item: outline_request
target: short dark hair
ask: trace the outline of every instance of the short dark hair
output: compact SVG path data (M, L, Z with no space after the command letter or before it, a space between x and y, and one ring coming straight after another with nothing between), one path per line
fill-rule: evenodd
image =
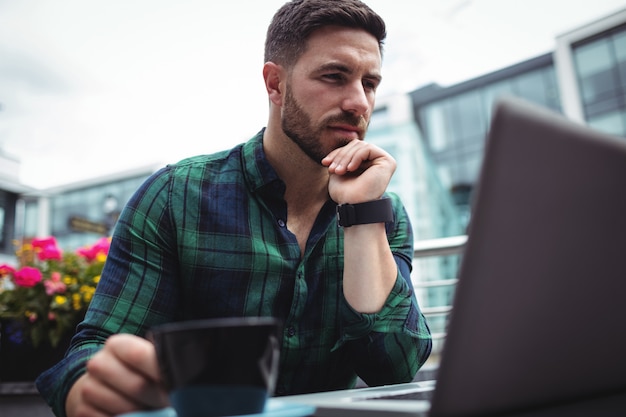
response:
M291 67L305 51L308 39L311 33L317 29L327 26L335 25L343 27L362 29L374 36L377 40L382 55L383 43L386 37L386 27L383 19L368 6L359 0L292 0L283 5L275 14L268 28L265 45L265 62L271 61L280 65Z

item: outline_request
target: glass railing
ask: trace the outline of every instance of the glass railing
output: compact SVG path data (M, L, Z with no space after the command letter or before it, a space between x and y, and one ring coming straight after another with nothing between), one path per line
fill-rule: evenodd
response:
M439 268L434 269L435 274L418 274L412 277L413 283L421 309L427 320L432 333L433 349L431 356L433 365L437 364L445 340L447 324L452 307L454 289L457 283L457 277L458 265L467 240L467 235L416 241L414 245L414 266L428 258L440 259L446 257L451 258L451 267L446 270ZM447 276L435 276L443 270Z

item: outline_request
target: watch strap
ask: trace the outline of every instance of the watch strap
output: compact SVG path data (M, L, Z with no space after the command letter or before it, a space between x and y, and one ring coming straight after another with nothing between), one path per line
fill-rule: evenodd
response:
M388 197L383 199L375 200L362 203L352 204L342 204L337 206L337 218L339 226L348 227L355 225L377 223L393 221L394 217L392 202Z

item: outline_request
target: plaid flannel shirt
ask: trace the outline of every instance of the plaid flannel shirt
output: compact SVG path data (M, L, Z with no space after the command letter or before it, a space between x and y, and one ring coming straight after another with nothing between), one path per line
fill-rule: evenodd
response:
M85 363L102 345L107 337L116 333L131 333L143 336L151 326L171 321L232 316L275 316L284 321L277 395L294 394L353 387L359 375L369 386L410 381L429 355L431 347L430 333L416 300L410 279L413 239L410 222L398 197L391 193L396 221L387 224L388 240L398 266L396 282L382 310L374 314L361 314L353 310L344 299L342 288L343 264L343 229L337 226L334 201L329 200L318 214L302 255L295 236L287 228L287 207L284 199L285 185L268 162L263 151L261 131L251 140L228 151L190 158L164 168L153 175L141 186L125 207L118 221L105 267L94 298L64 360L38 378L37 387L57 414L64 415L64 401L71 383L85 371Z

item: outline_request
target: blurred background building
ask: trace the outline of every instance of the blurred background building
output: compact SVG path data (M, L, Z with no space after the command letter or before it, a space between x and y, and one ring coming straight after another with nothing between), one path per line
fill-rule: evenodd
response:
M379 98L372 120L368 139L389 151L398 160L398 168L389 189L401 195L412 220L416 241L464 235L471 213L472 192L481 166L485 139L494 101L502 95L514 95L562 113L571 119L617 136L626 137L626 9L557 36L554 51L451 86L427 85L409 93ZM15 240L54 235L63 248L72 249L91 243L98 237L109 235L119 213L134 191L158 167L152 166L44 190L30 188L22 184L17 176L19 161L0 152L0 263L12 261ZM446 313L441 308L451 304L460 255L417 259L414 265L413 277L421 305L433 315L429 319L434 333L445 333ZM429 282L444 282L444 285L428 285Z

